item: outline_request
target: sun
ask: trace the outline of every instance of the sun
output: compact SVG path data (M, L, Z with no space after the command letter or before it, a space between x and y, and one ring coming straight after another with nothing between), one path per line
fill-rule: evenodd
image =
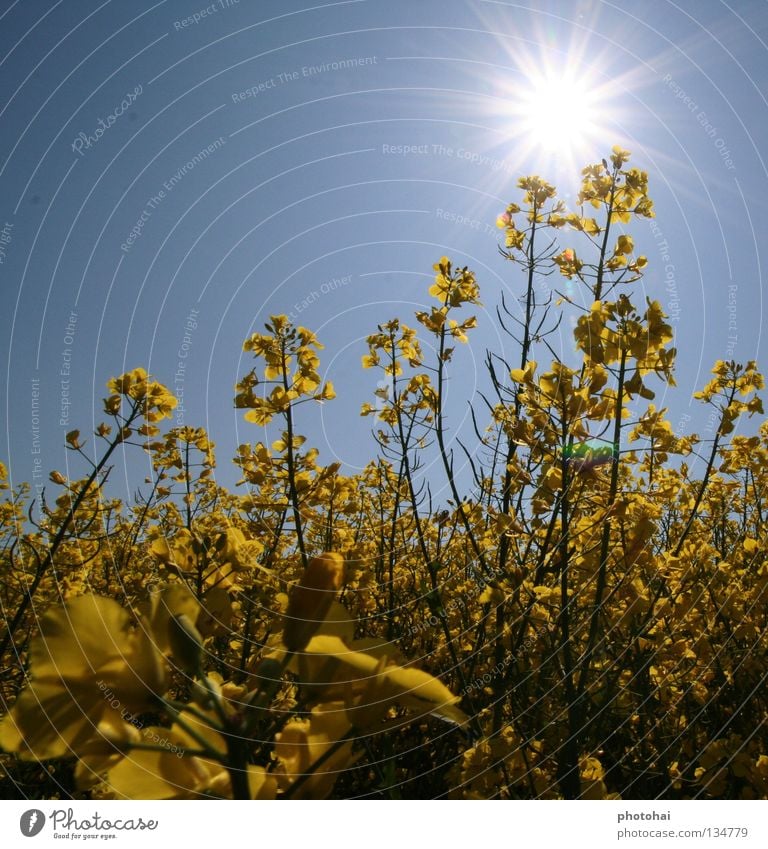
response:
M595 88L584 78L565 73L561 75L553 74L531 79L526 93L522 96L518 111L522 131L535 146L550 152L558 151L576 154L586 150L597 134L597 97Z
M555 175L567 173L573 174L586 163L596 161L597 156L613 143L619 143L624 136L623 125L628 118L619 93L625 81L594 70L594 66L583 60L583 51L575 48L560 51L557 55L540 55L519 49L508 67L499 68L493 82L493 102L487 106L506 156L529 162L529 167Z

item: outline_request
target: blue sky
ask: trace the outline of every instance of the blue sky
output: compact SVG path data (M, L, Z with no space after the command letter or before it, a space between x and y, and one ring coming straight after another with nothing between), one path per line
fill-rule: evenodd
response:
M525 173L541 173L573 199L580 166L604 157L616 143L633 151L633 163L649 172L657 216L630 229L650 264L640 292L667 305L678 338L677 388L657 396L675 426L707 436L707 411L690 399L717 358L764 361L761 244L765 232L767 175L768 10L763 2L456 2L361 0L331 3L174 0L159 2L72 0L0 3L0 298L0 337L6 357L1 455L16 483L67 465L64 433L76 427L86 434L98 423L107 378L140 364L184 396L183 423L206 426L218 445L219 479L229 486L237 477L229 461L239 443L264 438L232 405L234 383L252 367L241 351L242 340L275 312L289 313L326 343L321 369L337 385L336 401L304 410L300 426L327 462L338 458L351 472L371 457L370 420L358 417L360 405L371 398L378 376L359 369L367 334L395 314L407 322L426 301L432 263L444 254L476 270L484 304L472 347L458 350L449 392L454 434L467 434L467 404L485 384L484 349L519 356L492 319L503 290L510 300L522 292L523 278L497 254L496 214L519 195L515 181ZM591 128L580 134L568 102L554 104L556 146L542 144L526 116L541 76L578 83L590 102ZM127 494L145 474L146 458L136 448L114 472L114 483Z

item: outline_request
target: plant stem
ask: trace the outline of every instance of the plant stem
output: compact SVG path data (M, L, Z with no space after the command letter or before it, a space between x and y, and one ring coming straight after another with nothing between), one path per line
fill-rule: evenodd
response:
M46 555L36 571L35 576L5 634L0 646L0 659L4 656L13 639L15 632L23 619L43 578L52 566L54 557L67 535L69 526L94 482L102 471L116 448L123 441L119 433L101 459L94 467L84 484L79 491L54 537ZM135 402L124 425L125 428L129 427L139 415L140 409L140 402ZM18 658L19 649L14 645L14 652Z

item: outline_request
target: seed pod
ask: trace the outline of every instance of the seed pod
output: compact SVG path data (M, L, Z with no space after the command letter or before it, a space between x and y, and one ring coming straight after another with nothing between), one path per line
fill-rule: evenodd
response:
M310 560L300 580L292 589L290 593L283 634L283 643L289 651L294 652L303 650L311 638L317 631L324 620L332 602L343 581L344 561L341 555L335 552L327 552Z

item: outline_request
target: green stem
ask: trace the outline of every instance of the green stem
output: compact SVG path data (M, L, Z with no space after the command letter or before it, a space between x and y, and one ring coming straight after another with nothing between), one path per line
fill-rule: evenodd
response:
M191 736L201 747L206 752L207 756L221 763L226 763L227 758L226 754L220 752L210 745L209 741L198 731L189 724L181 715L182 711L177 708L174 703L168 700L163 700L164 705L173 718L174 724L177 724L183 731ZM200 720L209 727L221 732L223 729L219 728L210 718L199 712L187 705L183 705L183 711L191 714Z
M123 441L119 436L112 442L99 462L95 465L86 482L80 490L71 505L54 538L30 585L15 614L0 645L0 659L4 656L13 639L16 630L24 617L43 578L52 566L54 557L67 535L69 526L94 482L106 465L117 446ZM140 413L140 404L137 400L134 404L123 427L127 428L131 426ZM18 656L19 650L14 646L14 652Z
M293 512L298 545L303 569L307 568L308 562L303 533L303 528L296 482L296 474L294 450L294 428L292 410L292 405L289 400L285 413L287 434L287 446L286 455L289 489L289 494ZM282 380L284 389L287 394L289 390L285 345L283 341L281 349L282 363Z
M248 762L247 749L244 741L239 737L227 734L227 748L228 752L227 767L230 777L232 788L232 798L238 800L250 800L250 790L248 778Z
M618 172L618 168L614 168L612 179L612 184L608 206L606 221L598 264L597 277L594 293L594 299L600 302L602 295L602 290L605 267L605 256L607 252L611 221L611 217L615 200L616 182Z
M451 462L444 441L443 400L445 337L445 323L440 329L437 372L438 378L436 405L436 415L435 428L439 451L452 495L474 553L486 574L491 574L488 564L473 532L469 518L464 514L463 503L456 485Z
M722 429L725 418L724 413L730 406L736 394L736 387L734 386L731 391L713 442L712 448L707 463L706 469L690 515L686 522L684 529L673 552L673 556L678 556L697 516L700 505L709 482L709 479L719 446L719 442L722 436Z
M582 697L585 691L589 675L591 662L595 647L607 578L612 521L609 514L604 521L601 542L600 555L594 600L592 606L587 644L582 660L578 684L578 698ZM619 372L614 418L613 444L614 450L607 506L609 510L615 501L618 488L619 458L619 450L621 434L621 422L624 398L624 385L628 352L626 348L622 348Z

